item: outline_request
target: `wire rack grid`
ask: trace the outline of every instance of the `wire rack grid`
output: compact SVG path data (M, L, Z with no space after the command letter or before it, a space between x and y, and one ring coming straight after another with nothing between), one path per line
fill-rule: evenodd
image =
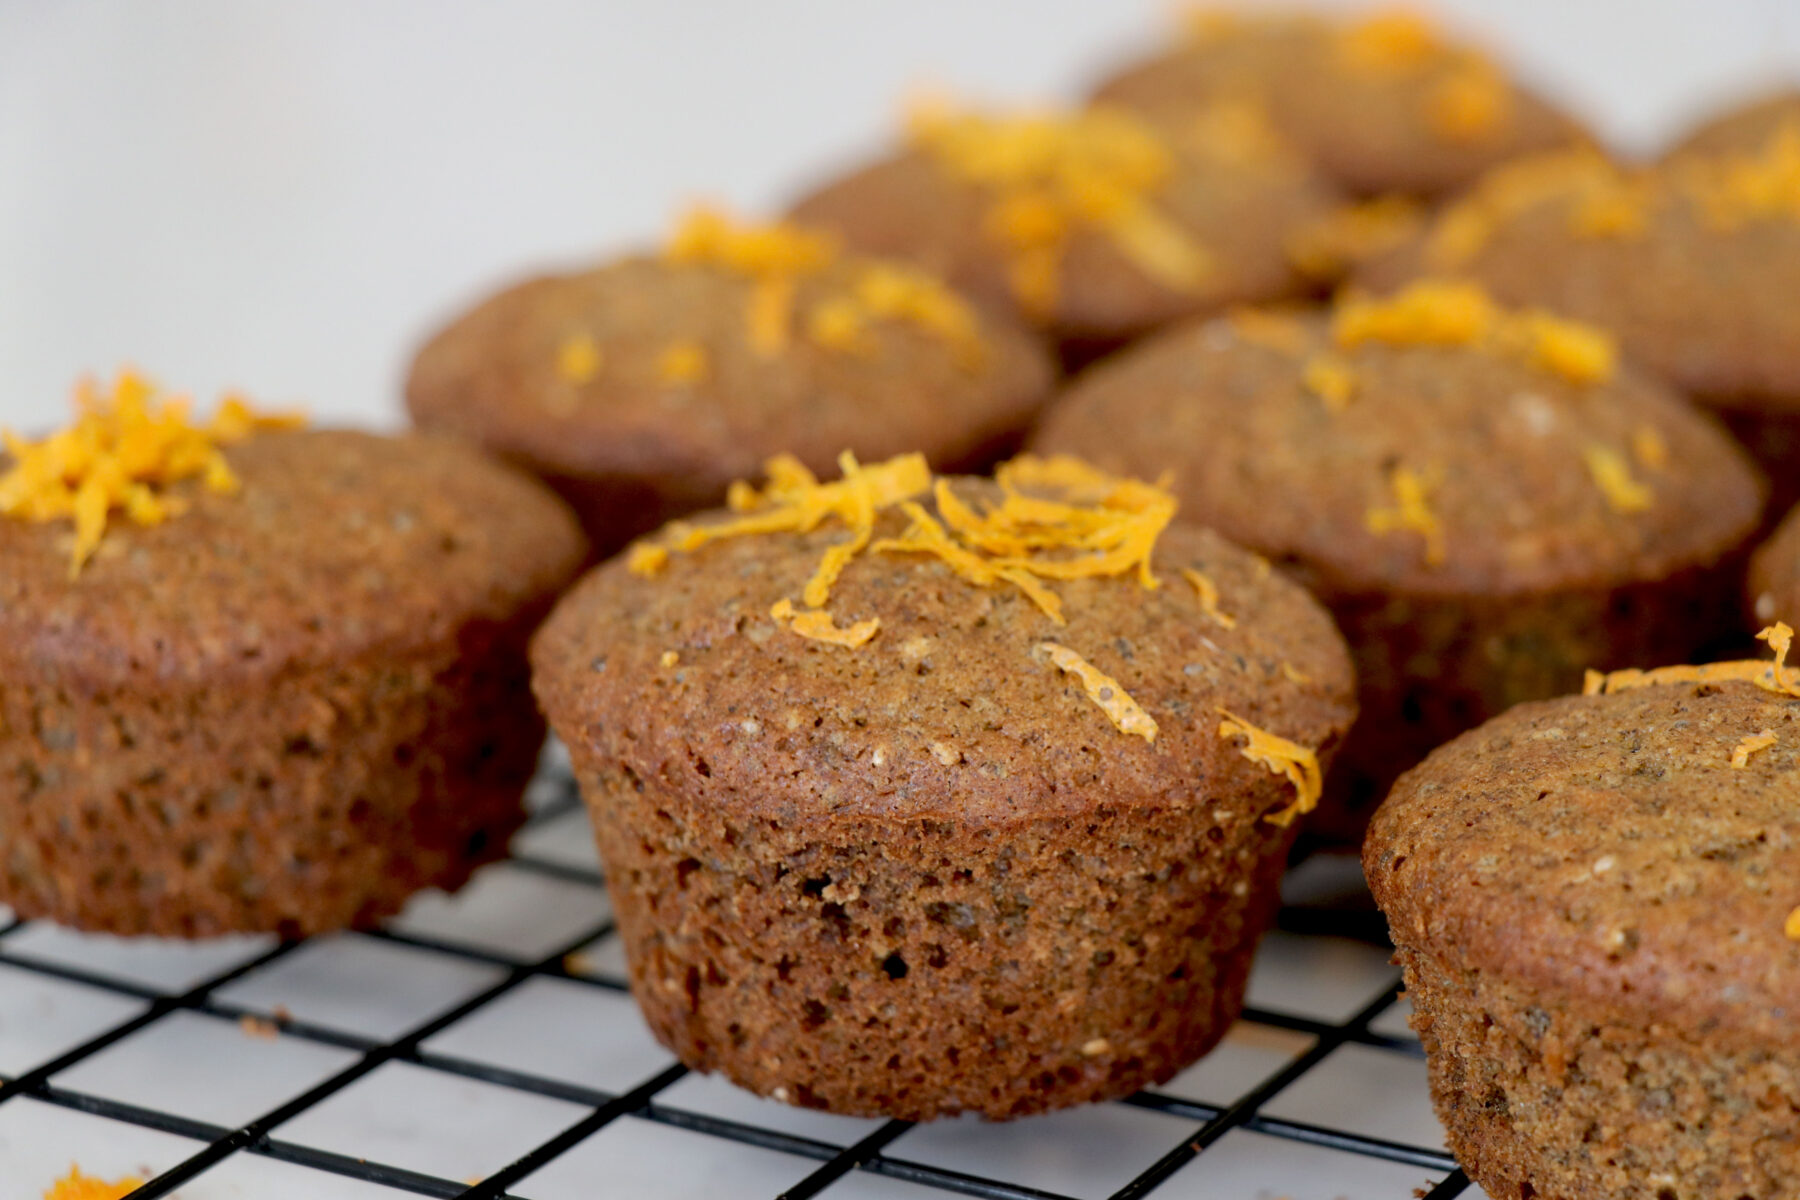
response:
M552 761L532 789L532 814L506 861L487 868L457 898L428 893L383 929L300 942L250 938L186 944L128 942L12 920L0 934L0 1200L36 1200L76 1162L90 1175L144 1179L130 1199L395 1200L406 1194L467 1200L563 1200L610 1195L922 1200L951 1194L1005 1200L1344 1198L1480 1196L1445 1151L1426 1102L1421 1048L1406 1028L1397 972L1387 964L1378 916L1351 906L1309 902L1297 886L1258 962L1244 1016L1218 1051L1165 1086L1114 1102L1002 1125L955 1119L924 1126L837 1117L790 1108L688 1072L651 1040L632 1004L584 812L566 768ZM1310 859L1289 877L1331 895L1353 862Z

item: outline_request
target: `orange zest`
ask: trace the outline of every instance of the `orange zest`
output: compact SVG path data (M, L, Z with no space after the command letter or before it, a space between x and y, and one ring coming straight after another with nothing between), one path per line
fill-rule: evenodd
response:
M602 363L601 350L590 335L578 334L565 339L559 346L556 359L556 372L559 378L565 382L576 385L586 384L598 376Z
M0 430L10 464L0 476L0 515L38 522L72 519L75 529L69 576L73 581L101 543L113 512L140 526L157 525L185 511L189 501L169 490L185 480L198 479L210 493L229 494L239 490L239 481L224 457L222 447L241 441L260 430L296 428L306 422L298 413L260 414L239 396L226 395L209 423L191 422L187 398L164 396L140 375L124 370L106 392L92 381L83 381L76 389L75 423L36 442Z
M72 1165L68 1175L55 1181L43 1195L43 1200L117 1200L144 1186L144 1180L137 1177L127 1177L108 1182L82 1173L79 1168Z
M1037 648L1045 653L1059 670L1078 679L1087 695L1108 717L1121 732L1153 742L1159 730L1157 724L1114 678L1100 671L1077 652L1053 642L1039 643Z
M759 356L773 357L785 349L789 340L797 279L823 271L838 258L838 242L832 235L781 222L759 224L737 221L719 209L697 205L679 221L663 253L670 263L711 267L749 280L752 284L746 311L747 339ZM667 380L671 382L691 382L695 376Z
M1431 566L1443 565L1447 557L1447 542L1440 520L1429 504L1429 494L1437 485L1442 472L1423 474L1401 464L1389 473L1389 484L1394 497L1394 505L1384 508L1373 508L1366 513L1365 524L1370 533L1381 534L1408 531L1418 534L1424 542L1424 562Z
M1777 745L1779 740L1777 734L1771 730L1763 730L1758 733L1745 736L1733 749L1730 760L1731 767L1735 769L1747 769L1752 756Z
M1746 660L1692 666L1684 665L1645 670L1629 669L1605 673L1589 670L1585 676L1584 695L1604 695L1642 687L1677 684L1711 684L1727 682L1748 682L1766 691L1789 697L1800 697L1800 669L1788 668L1786 660L1793 643L1794 630L1779 621L1757 633L1757 638L1769 644L1774 653L1774 661Z
M656 372L661 382L670 385L687 385L703 381L709 373L710 365L705 346L693 339L683 339L672 342L665 346L656 359Z
M1283 827L1316 807L1322 792L1322 772L1315 752L1290 740L1264 730L1220 707L1222 719L1218 728L1219 737L1231 739L1242 737L1246 741L1239 751L1246 759L1265 767L1273 774L1285 775L1295 787L1295 801L1287 807L1267 815L1266 819Z
M1229 630L1237 628L1237 619L1220 610L1220 592L1209 576L1193 568L1182 568L1181 574L1195 590L1202 612L1222 628Z
M1027 312L1042 319L1056 310L1061 263L1071 239L1084 228L1096 231L1145 275L1168 289L1187 292L1197 291L1214 269L1213 256L1153 202L1175 172L1175 157L1161 136L1141 118L1119 107L1098 106L1070 113L996 116L956 110L934 101L914 107L907 120L908 141L948 175L982 191L989 199L984 233L1006 251L1012 294Z
M1650 487L1632 477L1629 465L1623 455L1608 446L1596 444L1586 448L1583 453L1584 461L1591 475L1612 510L1622 515L1648 511L1654 505L1654 493Z
M821 610L797 611L790 599L782 598L770 608L770 618L786 625L795 633L808 639L851 648L860 647L873 638L880 629L880 618L870 618L842 628L837 627L829 613Z

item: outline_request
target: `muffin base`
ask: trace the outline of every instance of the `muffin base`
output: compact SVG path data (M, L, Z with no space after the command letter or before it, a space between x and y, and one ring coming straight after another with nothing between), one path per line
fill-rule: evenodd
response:
M45 918L90 931L196 937L238 932L273 932L289 937L373 924L423 887L457 888L477 865L499 857L522 818L521 795L533 771L545 728L530 698L524 648L530 620L513 626L466 630L461 647L441 648L437 656L355 663L293 673L256 685L159 692L145 688L88 691L22 678L0 679L0 817L7 831L0 853L0 898L25 918Z
M1359 847L1371 816L1397 778L1440 745L1518 703L1579 691L1585 671L1690 661L1738 632L1745 550L1717 565L1625 587L1518 597L1417 597L1370 595L1327 598L1350 647L1358 675L1361 714L1336 759L1320 807L1307 818L1307 834L1330 846Z
M1413 1023L1427 1051L1433 1102L1458 1162L1496 1200L1784 1200L1800 1185L1800 1056L1791 1047L1708 1045L1664 1025L1627 1023L1580 1003L1448 963L1416 947L1402 945L1398 955L1415 1012Z
M833 1112L924 1120L965 1111L1000 1120L1127 1094L1171 1077L1215 1045L1240 1012L1251 954L1277 903L1276 885L1293 832L1195 800L1191 806L1096 804L1086 821L1023 818L1007 829L967 825L945 816L747 818L685 801L677 792L576 749L575 766L593 817L635 993L656 1036L691 1068L719 1072L760 1095Z

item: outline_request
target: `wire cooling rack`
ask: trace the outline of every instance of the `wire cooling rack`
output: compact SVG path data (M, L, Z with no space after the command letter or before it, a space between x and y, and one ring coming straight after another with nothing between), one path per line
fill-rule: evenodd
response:
M36 1200L74 1165L100 1179L143 1178L132 1200L394 1200L405 1195L482 1200L590 1200L594 1197L815 1197L837 1200L923 1200L956 1194L998 1200L1165 1200L1436 1200L1479 1195L1445 1151L1426 1096L1424 1065L1374 913L1354 903L1354 861L1310 858L1290 874L1282 920L1258 957L1244 1017L1214 1054L1162 1087L1120 1100L998 1126L964 1118L925 1125L848 1118L790 1108L685 1070L652 1040L632 1005L587 822L566 767L551 759L530 794L532 815L507 861L487 868L457 897L428 893L382 930L286 943L252 937L181 943L85 936L40 923L8 923L0 941L0 1200Z

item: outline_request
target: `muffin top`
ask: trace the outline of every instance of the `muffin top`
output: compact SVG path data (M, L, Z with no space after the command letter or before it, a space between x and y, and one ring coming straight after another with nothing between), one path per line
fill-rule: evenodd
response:
M1797 117L1746 148L1680 156L1659 167L1631 170L1584 151L1537 157L1498 168L1437 215L1420 237L1358 275L1365 284L1382 290L1421 274L1453 274L1478 280L1507 302L1541 304L1608 329L1633 356L1696 398L1719 407L1800 414L1800 310L1790 300L1800 289L1800 121Z
M1640 1025L1647 1021L1763 1047L1800 1047L1800 755L1800 670L1762 661L1589 682L1622 690L1523 704L1440 749L1401 780L1374 820L1364 852L1365 875L1397 935L1470 970L1494 973L1591 1004L1596 1012ZM1783 626L1764 632L1784 649L1792 633Z
M274 677L287 670L453 642L468 623L510 621L523 605L546 600L578 571L586 546L566 508L537 483L458 444L422 436L390 438L349 431L301 431L289 417L267 422L233 400L206 426L194 423L135 377L125 375L109 397L89 396L87 413L73 428L37 444L13 440L0 463L0 676L49 674L60 686L151 690Z
M1795 508L1786 518L1771 537L1756 553L1751 564L1749 587L1751 603L1757 619L1763 621L1779 620L1800 626L1800 508Z
M406 403L418 425L464 436L543 473L583 477L607 474L680 477L694 494L716 494L784 448L821 470L844 445L877 457L921 446L934 461L957 461L988 441L1022 428L1052 386L1049 357L1034 337L1012 321L980 310L917 267L842 253L836 237L787 225L742 225L711 209L687 214L660 253L632 257L580 273L533 278L490 298L439 332L419 353L406 385Z
M1254 15L1205 10L1192 16L1178 45L1109 79L1097 89L1097 98L1173 120L1221 99L1247 100L1266 109L1275 125L1320 169L1359 195L1392 192L1434 194L1449 191L1506 158L1587 140L1577 123L1520 87L1482 53L1448 40L1415 13L1387 12L1349 23L1308 15Z
M1666 157L1673 159L1692 155L1715 156L1721 153L1756 153L1785 126L1800 121L1800 89L1785 89L1762 97L1720 113L1696 126L1670 148Z
M562 601L533 644L534 688L564 738L599 743L634 771L780 822L831 815L949 815L989 825L1091 811L1096 804L1210 805L1220 821L1267 815L1284 823L1317 800L1319 751L1337 743L1353 717L1352 675L1343 643L1317 603L1262 562L1206 530L1170 523L1174 498L1146 484L1109 478L1071 459L1015 459L991 481L932 477L913 454L864 468L847 458L845 479L821 485L789 458L771 462L768 489L733 488L735 514L713 513L677 525L591 573ZM1291 779L1293 797L1271 805L1268 772Z
M910 114L901 151L828 184L795 205L796 218L839 231L852 246L916 261L991 303L1011 305L1026 318L1069 340L1129 337L1179 316L1237 301L1277 297L1294 291L1300 282L1283 249L1289 232L1327 212L1337 197L1252 106L1228 101L1196 112L1177 124L1157 125L1114 105L1067 112L994 114L925 103Z
M1761 508L1762 482L1736 444L1667 388L1618 360L1606 335L1538 310L1506 310L1472 284L1425 281L1387 299L1347 294L1328 311L1251 311L1165 333L1089 371L1051 411L1033 444L1046 452L1079 448L1105 469L1154 476L1167 471L1186 513L1234 540L1288 564L1324 594L1403 591L1425 594L1513 594L1656 578L1713 559L1751 534Z

